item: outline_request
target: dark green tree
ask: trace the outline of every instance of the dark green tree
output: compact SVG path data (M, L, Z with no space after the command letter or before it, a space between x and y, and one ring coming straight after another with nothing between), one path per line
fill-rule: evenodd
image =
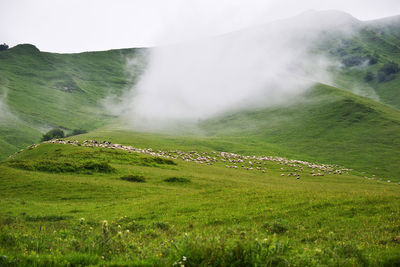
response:
M65 136L64 132L60 129L56 128L49 131L42 136L42 141L47 141L53 139L60 138L64 138Z
M368 71L365 76L364 78L365 82L369 82L373 80L374 78L374 76L372 72Z
M382 71L378 71L377 76L378 83L379 82L384 82L386 79L386 74Z
M8 49L9 47L5 42L4 44L0 44L0 51L3 51Z
M372 55L369 55L368 58L369 62L368 63L369 65L373 65L377 63L378 63L379 57L379 56L376 52Z
M386 75L395 74L399 72L400 70L399 65L396 63L392 61L383 65L379 70L380 71L384 72Z

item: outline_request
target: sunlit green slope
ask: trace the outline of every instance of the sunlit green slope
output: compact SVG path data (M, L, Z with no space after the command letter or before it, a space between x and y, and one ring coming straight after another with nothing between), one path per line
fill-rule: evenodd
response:
M359 96L347 91L320 84L314 87L296 101L284 106L226 114L214 119L201 122L198 129L190 134L186 132L171 134L150 133L136 132L132 129L125 129L115 125L109 125L76 138L82 141L86 139L104 140L146 148L173 150L177 149L206 151L211 150L236 152L249 155L254 154L263 155L284 156L316 162L339 164L356 170L360 175L370 177L374 176L387 180L398 181L400 177L400 172L397 166L400 156L400 114L398 110Z
M319 48L319 52L328 55L342 65L336 71L335 83L338 87L347 89L367 96L400 109L400 70L393 73L382 74L382 67L386 64L393 62L400 65L400 16L391 17L379 20L364 22L360 22L360 27L349 35L335 36L327 36Z
M321 170L304 166L300 179L287 175L299 168L298 164L286 164L282 162L264 161L265 165L247 158L237 169L225 167L234 163L221 161L221 156L209 150L203 156L211 155L219 159L211 165L201 164L179 158L167 161L163 158L115 149L78 146L67 144L42 144L37 147L29 149L0 164L0 265L5 266L26 265L49 266L59 265L134 266L170 266L179 261L185 262L185 266L322 266L397 266L400 262L398 245L400 232L398 221L400 210L399 184L362 178L346 171L342 175L325 173L325 176L312 176ZM250 166L249 160L266 171L243 169L241 165ZM128 174L133 178L127 181Z
M301 156L306 159L339 164L373 175L399 179L400 175L400 170L396 167L400 159L400 112L396 109L389 107L340 89L320 84L311 89L297 101L285 106L236 113L202 123L203 129L213 136L237 140L251 145L251 150L260 151L272 144L276 146L277 152L292 156Z
M339 68L332 69L337 87L368 96L375 101L369 101L344 92L325 90L325 96L318 100L318 106L312 100L310 105L304 101L289 107L243 113L216 119L216 123L204 122L202 126L207 135L217 134L216 141L220 149L228 150L261 152L268 151L290 155L298 155L309 159L323 161L333 161L359 169L365 169L367 173L391 177L397 175L393 164L398 158L398 138L398 112L375 102L381 102L398 109L400 101L400 73L392 74L386 81L378 81L377 74L382 67L389 62L399 63L399 17L383 20L360 23L359 31L349 36L326 35L324 41L317 45L315 52L326 54L344 65ZM133 68L137 73L126 73L126 60L141 57L145 50L129 49L73 54L58 54L42 52L32 45L19 45L6 51L0 52L0 132L0 159L4 159L12 153L30 144L38 142L42 133L54 127L60 127L67 130L82 128L89 131L117 121L103 105L106 96L119 96L134 84L143 67L137 65ZM369 82L365 81L365 76L370 71L374 77ZM203 146L192 139L191 143L196 146ZM108 132L110 138L115 134ZM315 99L315 95L311 94L310 98ZM233 142L238 145L227 145ZM123 139L129 139L117 134Z
M4 112L0 118L0 141L7 144L0 149L1 159L20 148L39 141L42 132L54 127L69 129L83 128L87 130L93 129L108 122L112 117L105 109L101 100L110 95L121 95L122 91L134 83L135 77L125 71L126 61L135 57L141 51L134 49L116 50L101 52L91 52L76 54L60 54L41 52L32 45L19 45L8 50L0 52L0 110Z

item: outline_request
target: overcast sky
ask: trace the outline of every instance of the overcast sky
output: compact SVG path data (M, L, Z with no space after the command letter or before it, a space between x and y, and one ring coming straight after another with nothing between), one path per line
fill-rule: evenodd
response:
M0 12L0 43L6 43L12 46L21 43L31 43L37 46L41 51L64 52L74 52L115 49L129 47L152 46L211 36L279 19L293 16L310 9L319 10L335 9L347 12L361 20L368 20L400 14L400 0L245 0L97 0L2 0Z

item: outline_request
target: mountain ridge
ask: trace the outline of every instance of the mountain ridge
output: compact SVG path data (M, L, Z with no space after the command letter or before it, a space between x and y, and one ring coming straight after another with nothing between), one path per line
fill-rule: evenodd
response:
M69 54L62 54L42 52L33 45L22 44L0 53L0 86L3 101L15 118L3 120L0 130L0 140L3 144L0 149L1 159L30 144L37 143L44 132L55 127L59 127L69 132L77 128L83 128L89 132L114 122L118 118L105 108L102 101L109 95L121 96L136 83L145 66L139 66L133 76L126 72L127 58L143 58L148 49L137 48L125 49L115 49L99 52L85 52ZM376 52L379 57L375 64L365 65L344 65L338 70L334 85L351 91L355 84L362 88L369 86L376 92L385 105L378 105L380 112L368 112L368 106L377 106L375 101L356 98L352 95L345 96L356 101L347 103L362 115L361 124L357 124L358 116L350 113L348 119L356 120L354 124L350 123L329 128L323 127L319 130L315 124L309 133L298 124L294 125L305 134L301 146L295 144L296 135L290 135L289 126L278 126L275 130L271 128L263 135L253 136L260 146L265 141L264 148L274 153L278 151L273 144L280 144L289 156L303 156L310 160L314 155L317 160L346 164L358 155L379 149L381 155L391 155L394 160L399 159L399 155L387 146L389 133L393 134L392 140L395 140L397 126L390 122L389 116L393 116L393 121L398 121L398 108L400 104L399 82L398 73L391 81L379 83L376 79L366 83L363 78L368 71L377 73L382 66L391 60L397 61L400 57L396 49L397 37L397 29L389 25L382 28L384 35L376 35L376 30L364 29L353 37L339 38L319 47L317 52L326 52L335 59L353 64L354 58L362 62ZM337 157L332 156L334 151L327 153L318 150L316 154L300 152L323 131L337 129L338 136L349 137L356 125L363 125L357 131L365 130L368 134L366 139L360 135L352 141L358 146L351 158L342 161ZM372 114L377 119L385 109L388 116L383 116L388 125L381 124L383 129L387 127L387 132L382 132L384 138L374 142L378 148L368 145L363 151L361 140L373 142L374 131L381 131L374 128ZM220 132L220 137L251 143L249 139L240 140L242 125L237 125L236 129L226 126L225 132ZM218 128L212 127L212 119L202 124L209 135L219 132ZM278 115L295 116L301 114L300 110L292 110L292 115L280 110L273 111ZM321 139L322 147L327 147L327 141L337 142L332 134ZM380 173L384 175L392 176L397 173L388 169L395 167L391 161L388 168ZM365 157L354 166L363 169L369 157ZM315 118L325 124L329 122L328 118L323 118L322 113ZM241 144L244 150L257 149L254 145ZM293 141L283 144L282 133ZM234 130L237 137L225 133L227 129ZM327 86L317 85L323 87L327 96L331 94ZM296 104L308 112L313 111L302 104ZM331 107L331 114L342 112ZM258 129L255 123L247 129ZM261 117L259 122L266 123L265 118ZM342 108L346 108L345 102L341 102ZM370 174L374 173L373 169L369 169ZM323 105L330 105L328 100ZM361 102L366 105L356 106ZM341 148L340 153L346 150ZM270 116L272 125L274 121ZM318 110L323 110L322 105Z

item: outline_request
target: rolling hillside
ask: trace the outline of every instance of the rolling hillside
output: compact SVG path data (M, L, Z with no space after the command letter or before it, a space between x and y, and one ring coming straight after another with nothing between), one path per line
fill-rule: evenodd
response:
M324 85L317 85L306 93L302 99L286 106L236 113L202 123L202 128L211 136L218 136L225 139L229 138L241 142L252 144L249 150L260 151L267 149L272 143L275 147L274 152L293 157L301 157L308 160L317 160L323 162L340 164L366 173L396 179L400 176L400 170L396 167L400 158L400 112L395 109L356 95L346 91Z
M400 171L397 167L400 156L400 111L367 98L356 95L350 92L325 85L319 84L307 91L302 98L284 106L224 114L217 118L202 121L194 130L171 134L136 132L128 128L121 127L119 123L111 124L75 138L81 141L86 139L103 140L144 148L171 150L179 149L187 151L193 150L208 151L212 150L233 152L248 155L256 154L261 155L281 156L314 162L336 164L355 169L358 174L362 176L380 178L384 180L400 181Z
M391 75L385 75L379 78L379 72L385 64L392 62L400 64L400 16L397 16L389 18L361 23L358 29L349 36L344 36L328 37L326 41L319 45L319 51L327 53L341 64L340 68L336 70L337 74L335 80L336 87L347 89L400 109L400 73L396 72ZM371 78L366 78L368 72Z
M389 62L399 62L399 17L369 22L359 22L347 15L348 21L357 25L358 31L349 36L325 34L320 43L317 43L314 52L328 54L332 59L342 62L342 67L331 70L335 75L335 84L339 87L372 98L366 99L331 87L317 86L301 102L282 108L272 108L228 115L224 118L219 118L201 123L200 127L211 140L211 145L219 142L221 149L243 152L264 152L279 153L324 162L333 162L364 171L369 175L378 175L389 178L399 175L395 163L398 158L398 118L400 73L390 74L390 79L379 82L376 76L380 69ZM32 45L19 45L6 51L0 52L0 109L2 113L0 120L0 158L3 159L14 152L40 140L41 134L54 127L62 128L67 132L79 128L91 131L109 124L113 125L102 129L113 129L120 121L103 107L104 99L110 96L118 97L133 85L144 68L144 49L128 49L72 54L58 54L42 52ZM139 64L134 66L135 73L127 73L126 68L127 61L133 58L139 59ZM102 138L117 136L123 140L130 139L108 131ZM373 76L372 80L365 82L366 72L371 72ZM199 136L195 136L188 142L194 144ZM88 135L97 136L101 130ZM377 103L382 102L390 106ZM233 147L228 144L235 143Z
M101 101L103 99L111 94L118 96L128 87L135 82L135 77L125 71L126 61L141 52L137 49L130 49L99 52L91 52L76 54L58 54L42 52L32 45L19 45L0 53L0 87L1 103L0 107L3 111L0 120L1 125L0 132L0 158L3 159L12 153L28 145L39 141L42 133L52 128L57 127L67 130L82 128L86 130L91 130L103 125L114 117L106 111Z
M147 49L127 49L71 54L43 53L31 44L19 45L0 53L0 266L400 266L400 70L396 72L396 64L400 62L400 17L361 23L347 14L338 14L343 20L339 27L351 24L358 30L349 35L323 33L325 37L315 44L312 53L322 53L338 64L330 68L334 86L318 83L282 104L259 107L243 107L166 131L141 131L128 122L126 117L116 115L104 105L110 98L117 101L134 85L145 69ZM52 128L60 128L69 134L75 129L85 129L86 133L41 143L41 135ZM329 14L337 16L337 11L318 14L330 22Z
M399 266L399 230L400 201L399 184L367 179L344 170L341 174L324 171L325 167L278 159L245 157L226 153L215 153L211 150L184 152L178 149L158 151L146 141L146 147L154 150L122 150L120 145L113 144L112 148L102 148L100 143L79 142L79 145L44 143L26 150L0 164L0 266L26 265L47 266L89 265L102 266L170 266L178 262L187 266L319 266ZM207 165L206 158L216 158ZM200 164L196 157L204 158ZM151 140L161 142L152 136ZM290 175L298 172L300 176ZM140 138L140 134L131 137Z

